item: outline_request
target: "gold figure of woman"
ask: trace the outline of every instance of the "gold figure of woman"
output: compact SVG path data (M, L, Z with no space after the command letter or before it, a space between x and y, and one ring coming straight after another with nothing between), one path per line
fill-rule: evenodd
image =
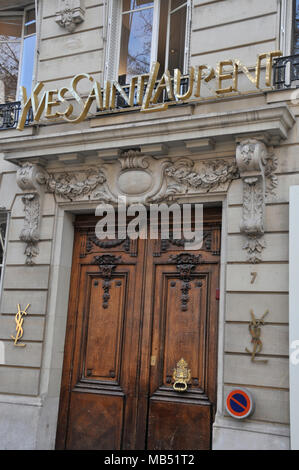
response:
M256 359L256 355L261 352L262 348L262 342L260 338L261 334L261 326L264 325L264 320L265 316L269 313L268 309L264 314L261 319L256 319L253 310L252 310L250 311L252 320L249 325L249 331L252 337L251 343L253 343L253 350L251 351L247 348L245 348L246 352L247 352L252 355L251 356L251 361L253 362L257 362L266 363L269 361L267 360L258 360Z
M30 305L29 303L24 310L21 310L20 304L18 304L18 311L15 317L16 327L16 336L11 336L11 337L14 341L14 345L20 347L24 347L27 345L24 343L18 343L19 341L22 337L24 332L23 329L24 315L25 317L28 313L27 311Z

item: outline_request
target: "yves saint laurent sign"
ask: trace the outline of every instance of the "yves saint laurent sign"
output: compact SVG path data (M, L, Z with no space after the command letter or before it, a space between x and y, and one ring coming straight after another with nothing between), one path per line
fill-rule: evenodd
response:
M283 54L279 51L258 54L254 72L249 70L239 59L232 59L219 62L215 69L208 65L191 66L188 75L183 77L179 69L175 69L172 77L167 69L159 80L159 62L152 63L150 73L132 77L130 85L123 87L116 81L106 81L103 86L90 75L86 73L77 74L72 80L70 86L42 92L45 84L41 82L37 83L29 97L25 88L21 86L22 104L22 110L18 124L17 129L23 130L28 112L32 107L34 122L39 122L42 116L50 120L61 118L70 123L79 123L88 117L92 104L96 103L97 110L96 114L114 110L123 106L127 109L139 109L141 113L146 113L166 110L170 104L178 104L184 102L200 101L204 99L201 92L202 84L207 84L214 79L215 85L211 98L240 94L238 87L238 81L240 73L244 74L255 88L259 90L263 87L271 87L272 77L272 66L273 58ZM78 84L83 80L89 80L91 87L87 100L83 100L78 91ZM261 85L261 70L265 66L265 78ZM79 104L80 111L76 113L72 100ZM182 90L182 81L187 78L187 89ZM117 94L121 99L123 105L116 101Z

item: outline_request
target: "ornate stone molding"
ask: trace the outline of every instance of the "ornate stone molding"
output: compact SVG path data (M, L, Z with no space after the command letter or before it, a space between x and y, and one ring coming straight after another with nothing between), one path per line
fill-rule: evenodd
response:
M47 190L64 199L73 200L80 197L88 196L100 185L106 182L106 177L100 169L94 167L77 173L71 172L66 173L66 172L54 174L49 174L46 179L46 184Z
M257 263L261 261L261 254L266 245L264 238L264 226L266 194L272 194L277 184L277 179L273 173L277 164L276 160L263 141L256 139L247 139L237 143L236 159L240 174L243 181L243 210L242 219L240 225L240 230L247 238L243 248L247 250L248 254L248 261L251 263Z
M24 220L24 226L20 234L20 240L27 244L24 253L26 255L26 259L25 263L28 265L34 265L33 258L39 254L38 243L40 239L40 233L39 229L40 221L40 196L36 193L28 193L23 196L22 199L24 206L25 219Z
M16 180L18 185L25 193L22 197L22 201L24 205L24 212L25 216L24 221L24 226L20 234L20 240L26 243L25 253L26 257L25 263L28 265L34 264L33 258L38 255L39 252L38 243L40 239L40 228L41 208L44 192L44 184L46 180L46 174L42 168L37 165L33 165L29 163L25 163L17 172Z
M167 176L185 187L208 192L221 186L239 177L238 169L234 161L228 161L223 159L215 160L201 161L197 163L197 167L195 170L195 163L189 159L185 158L166 168L165 173Z
M48 173L38 165L26 163L18 170L17 177L18 186L26 193L23 197L25 216L24 226L20 237L26 244L26 264L32 264L34 256L38 255L39 225L41 200L45 190L55 194L58 203L65 201L95 201L116 204L119 196L125 196L128 204L135 203L147 204L171 201L184 196L193 196L210 193L225 193L232 180L241 177L243 182L243 211L240 230L246 237L244 248L248 253L248 262L255 263L261 261L261 254L266 245L264 238L264 221L266 197L273 196L277 181L275 173L277 162L272 152L260 138L240 140L237 144L236 159L224 158L201 160L195 160L188 158L179 158L171 160L169 157L159 158L144 154L138 150L129 150L121 154L118 159L92 166L88 168L84 166L79 170L67 172L55 171Z
M130 151L123 152L119 158L118 161L120 162L122 171L123 170L130 169L144 169L148 168L149 164L148 159L145 157L143 155L140 151L132 150L128 150Z
M65 28L67 31L72 32L75 30L76 26L84 21L85 11L84 0L59 0L59 11L56 12L56 18L55 20L58 25Z
M238 169L234 160L222 159L202 161L195 162L188 158L178 159L174 162L167 158L155 158L148 155L144 155L139 151L131 150L122 154L119 159L108 163L103 163L101 167L95 166L75 171L65 172L42 173L40 183L45 185L46 190L55 194L58 198L58 202L66 199L70 201L79 200L90 200L116 204L119 196L126 196L128 203L157 203L161 201L167 202L184 195L195 194L201 194L209 192L225 192L230 182L239 177ZM37 171L33 165L25 164L26 172L32 172ZM25 189L24 182L21 189ZM18 178L21 181L21 173ZM25 174L22 177L25 182Z

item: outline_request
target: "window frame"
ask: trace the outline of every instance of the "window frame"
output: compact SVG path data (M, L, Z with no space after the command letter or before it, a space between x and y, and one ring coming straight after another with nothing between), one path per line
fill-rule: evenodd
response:
M37 64L38 34L37 30L39 22L38 19L39 10L37 2L32 2L21 10L8 10L0 11L0 16L3 17L11 16L22 17L22 31L21 35L20 40L15 42L20 42L20 54L18 72L18 77L15 97L15 101L21 101L20 91L21 79L23 63L24 59L23 55L24 49L24 39L31 36L36 35L36 44L35 49L33 70L32 77L32 86L34 85L35 81ZM33 9L35 10L36 32L30 35L25 35L25 26L26 12Z
M24 51L24 40L25 38L30 37L34 35L36 36L35 50L34 57L34 62L32 74L32 87L35 79L35 73L37 58L37 17L38 13L37 10L36 3L32 3L32 4L26 6L23 10L22 35L21 40L20 61L18 73L18 81L17 86L16 99L17 101L21 100L20 91L21 80L22 72L24 57L23 55ZM25 26L26 12L33 9L35 10L35 16L36 30L34 34L28 35L25 36ZM28 94L28 89L27 92Z
M1 271L0 278L0 301L2 296L3 286L4 275L6 264L6 257L7 253L8 237L9 230L10 216L10 212L6 210L0 210L0 215L6 214L6 227L5 236L4 247L2 264L0 264Z
M104 82L114 80L118 81L118 74L120 58L120 46L121 38L122 18L123 12L122 10L123 0L109 0L108 10L107 40L104 67ZM157 60L159 34L160 12L160 2L166 0L153 0L154 4L153 21L153 29L151 45L151 64ZM187 10L186 15L186 25L184 51L184 68L181 72L186 75L188 72L190 61L190 47L191 25L192 0L186 0L186 6ZM170 27L169 29L170 16L168 11L167 26L167 36L169 35ZM165 69L168 65L168 61L165 60ZM167 37L168 45L168 53L169 51L169 38Z
M279 47L282 52L283 56L288 56L293 55L293 46L294 38L293 40L294 28L294 15L296 4L296 0L281 0L280 15L280 28Z

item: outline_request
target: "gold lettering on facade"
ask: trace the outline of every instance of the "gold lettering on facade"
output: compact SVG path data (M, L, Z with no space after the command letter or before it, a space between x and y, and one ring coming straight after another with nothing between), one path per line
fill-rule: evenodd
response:
M200 93L201 91L201 84L203 79L206 83L207 83L211 81L215 76L215 69L210 66L206 65L203 65L195 67L195 76L194 78L196 85L194 96L197 97L201 97Z
M90 75L86 73L77 74L72 80L69 88L64 86L59 90L46 91L39 97L44 86L42 82L35 85L29 98L25 89L21 86L22 100L22 109L17 128L23 131L28 113L32 107L34 121L38 123L45 110L45 118L49 119L62 118L69 123L81 123L90 113L92 104L96 102L97 109L96 113L109 110L113 110L118 106L117 95L125 101L126 109L139 107L142 113L154 112L167 110L170 103L174 104L190 100L190 102L224 96L230 93L242 94L238 89L238 81L239 73L243 72L251 83L258 89L260 89L261 74L262 64L265 69L265 87L271 87L272 76L273 58L282 55L281 50L258 54L254 73L250 72L248 68L238 59L230 59L221 61L217 64L216 71L208 65L191 66L188 75L182 76L180 69L175 69L173 79L168 70L159 76L160 63L154 62L151 66L150 73L132 77L130 84L124 87L116 81L106 81L103 86ZM86 101L82 99L78 90L79 83L83 80L87 80L93 84ZM201 96L201 84L205 83L214 95L207 98ZM81 108L78 115L75 115L74 107L70 100L75 100ZM212 90L208 83L216 77L216 89ZM66 109L53 111L53 109L63 105L67 105ZM228 81L233 81L230 85L223 85ZM186 78L186 85L182 80ZM167 95L167 102L163 102ZM123 89L129 88L128 92Z
M27 311L30 305L29 303L24 310L21 310L20 304L18 304L18 311L15 317L16 327L16 336L11 336L11 337L14 341L14 345L20 347L24 347L27 345L23 343L19 343L19 341L22 337L24 332L23 331L23 326L24 318L22 318L28 314L28 312Z
M216 74L218 78L218 88L216 91L217 94L224 93L230 93L233 91L238 91L238 67L236 63L232 60L225 60L227 61L223 61L219 62L216 68ZM233 85L230 86L225 88L222 88L222 81L233 80ZM223 67L230 66L234 67L232 72L225 71Z

